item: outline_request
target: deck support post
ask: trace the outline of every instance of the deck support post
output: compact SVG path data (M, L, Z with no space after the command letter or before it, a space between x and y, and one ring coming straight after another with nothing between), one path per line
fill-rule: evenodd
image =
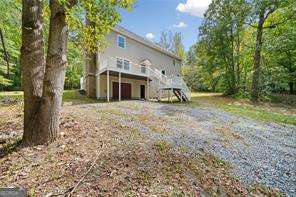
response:
M172 104L172 98L170 96L170 101ZM173 92L173 88L172 87L171 92Z
M147 77L147 90L146 99L149 100L149 93L150 89L149 82L149 77Z
M168 88L168 101L169 103L171 99L170 96L171 98L170 94L170 90Z
M119 72L119 101L121 101L121 72Z
M96 74L96 98L99 99L100 99L100 74Z
M183 92L184 91L180 90L180 94L181 98L180 102L183 102Z
M110 86L109 81L110 81L109 78L109 70L107 70L107 102L111 101L110 100L110 98L109 91L110 93L109 86Z

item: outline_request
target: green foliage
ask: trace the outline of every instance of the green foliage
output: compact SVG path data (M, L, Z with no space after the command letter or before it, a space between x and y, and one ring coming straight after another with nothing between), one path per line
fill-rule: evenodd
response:
M15 89L19 89L21 86L21 81L20 60L21 32L21 0L13 1L9 0L7 1L0 1L0 6L1 10L0 15L0 28L2 31L6 50L7 50L10 67L10 76L7 75L7 66L6 62L4 58L4 50L0 41L0 90Z
M84 47L85 50L93 52L104 49L106 45L105 36L110 32L113 27L119 23L121 19L120 15L118 11L119 8L131 9L134 2L134 0L120 0L122 1L114 0L80 0L75 6L70 9L67 9L67 22L72 30L74 31L78 39L79 44ZM85 24L85 20L87 21Z
M295 37L296 27L295 23L296 15L296 3L290 0L284 1L263 1L255 0L251 1L239 0L213 0L206 12L204 20L200 30L200 38L198 42L194 44L187 54L186 68L183 68L183 73L187 82L193 89L200 90L207 90L221 92L240 97L249 97L253 78L253 62L255 47L258 16L260 9L264 9L267 19L264 24L263 40L263 44L261 52L261 72L258 86L261 93L261 97L266 99L275 92L286 92L295 93L296 81L296 35Z
M84 64L84 60L83 51L94 51L102 49L106 46L105 40L105 36L120 20L120 16L118 9L122 8L131 9L134 2L134 0L124 0L120 1L114 0L81 0L75 1L59 0L59 2L65 5L67 12L67 21L70 28L70 36L68 44L68 65L66 69L65 88L70 89L78 88L80 83L80 77L81 77ZM21 71L20 58L21 36L21 0L12 1L12 0L0 1L0 6L1 10L0 15L0 27L4 35L5 44L9 55L10 71L10 76L7 76L7 67L3 57L3 52L2 45L0 45L0 90L21 90ZM50 14L49 4L48 1L44 1L44 37L46 41L48 38L48 34ZM88 19L88 24L84 23L86 18Z
M76 46L75 41L76 40L70 39L68 43L68 65L66 69L65 82L65 86L64 84L65 89L79 89L80 85L80 77L81 79L84 64L83 55L80 49Z

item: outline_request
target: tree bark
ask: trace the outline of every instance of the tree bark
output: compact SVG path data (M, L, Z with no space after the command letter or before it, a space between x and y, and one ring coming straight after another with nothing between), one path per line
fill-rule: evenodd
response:
M294 82L289 82L289 86L290 94L294 94Z
M85 51L86 70L86 95L90 98L96 98L96 76L95 76L97 71L96 67L96 63L97 59L96 54L98 52ZM88 26L94 26L94 24L88 20L88 18L87 17L86 24Z
M10 75L10 70L9 57L8 53L6 49L4 38L4 37L1 27L0 30L0 37L2 45L3 51L3 55L5 59L7 66L7 76L9 79Z
M67 48L68 28L66 22L66 12L64 6L59 3L58 0L50 0L50 6L51 14L49 31L48 50L46 60L46 67L43 85L43 91L42 100L40 108L39 121L39 130L43 138L38 141L43 144L54 141L56 139L59 128L59 115L62 103L62 96L64 88L65 74L65 70L67 63Z
M91 98L95 98L96 96L96 75L95 77L96 71L96 54L90 52L86 52L86 93L87 97Z
M261 55L262 43L263 31L263 27L265 19L264 12L265 14L265 9L262 9L260 13L259 14L259 18L257 30L256 41L256 46L254 55L253 60L253 70L252 89L252 98L254 101L258 101L259 95L260 79L261 65Z
M39 142L42 137L38 127L35 125L38 125L38 119L41 99L42 93L43 81L45 66L44 50L43 29L43 18L42 13L43 5L42 0L22 0L22 41L21 54L22 76L23 74L22 82L24 93L24 123L23 144L30 145L34 142Z

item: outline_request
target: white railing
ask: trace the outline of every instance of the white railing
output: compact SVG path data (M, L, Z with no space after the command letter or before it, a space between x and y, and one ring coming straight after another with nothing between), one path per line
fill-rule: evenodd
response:
M99 60L101 63L99 68L99 72L103 72L107 70L119 72L129 74L135 75L148 77L148 71L147 67L146 67L132 63L132 62L122 59L120 59L119 63L117 58L110 57L103 55L101 55Z
M101 54L99 60L99 62L101 62L99 69L99 74L106 71L107 70L119 72L129 74L147 77L156 82L155 84L158 84L158 89L180 89L182 92L187 98L190 102L191 96L191 92L189 88L187 86L182 77L176 76L172 76L170 77L163 74L162 74L160 70L146 66L139 65L132 62L128 62L122 59L122 63L118 63L118 59L117 58L108 56Z

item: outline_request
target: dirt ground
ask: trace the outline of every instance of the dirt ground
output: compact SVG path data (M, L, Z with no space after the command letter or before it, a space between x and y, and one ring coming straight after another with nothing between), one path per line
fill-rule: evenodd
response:
M288 189L279 188L277 184L271 187L263 181L257 180L249 182L235 173L237 168L232 162L211 150L211 146L197 145L199 135L209 137L207 143L213 144L217 143L222 144L225 150L238 142L246 148L254 145L246 140L242 140L245 136L240 132L222 127L216 128L216 123L203 121L203 115L190 119L185 115L187 108L165 104L137 101L124 101L111 103L79 104L68 102L64 103L60 124L61 130L57 141L46 146L26 147L17 146L22 132L22 103L0 105L0 133L3 140L0 146L0 187L19 186L26 188L30 196L62 196L70 194L84 196L149 196L153 195L172 196L198 196L219 195L236 196L261 195L276 196L291 190L295 185L288 185ZM225 122L239 119L226 114ZM211 133L202 133L207 126L211 126ZM189 128L200 133L193 138ZM256 122L252 125L266 127L266 125ZM295 146L288 150L295 152ZM216 113L210 110L208 115ZM295 140L295 132L291 138ZM219 117L219 113L214 117ZM209 135L213 135L212 139Z

